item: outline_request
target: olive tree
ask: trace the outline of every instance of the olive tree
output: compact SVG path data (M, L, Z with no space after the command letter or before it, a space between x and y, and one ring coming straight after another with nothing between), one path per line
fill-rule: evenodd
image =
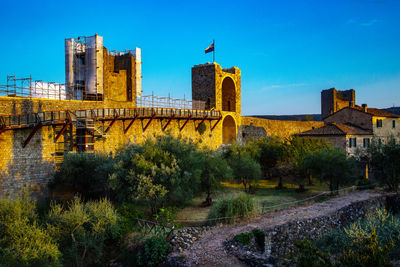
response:
M312 175L310 171L305 164L305 160L307 156L313 153L322 151L324 149L333 146L322 139L292 137L289 141L287 147L287 156L290 163L293 174L299 185L299 190L304 190L304 185L307 180L310 186L312 183Z
M312 173L320 177L321 180L328 183L331 191L332 192L339 189L339 186L347 184L354 177L354 173L356 169L355 159L351 158L347 158L345 153L342 149L334 147L329 147L320 151L307 155L305 159L304 166L307 169Z
M202 169L200 187L201 191L206 193L206 199L204 203L206 205L211 205L212 201L211 194L220 188L221 188L221 181L226 181L231 179L232 175L232 169L228 165L226 161L219 152L205 151L203 152Z
M386 185L390 191L398 192L398 187L400 180L400 144L395 144L397 143L393 139L388 142L384 144L380 144L374 140L371 146L367 152L367 157L372 168L373 173L375 178L382 184Z

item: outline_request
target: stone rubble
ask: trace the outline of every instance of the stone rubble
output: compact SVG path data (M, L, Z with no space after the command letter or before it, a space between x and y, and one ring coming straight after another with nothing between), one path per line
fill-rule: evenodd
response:
M233 255L243 262L249 266L255 267L262 266L269 266L267 267L279 266L278 257L272 256L270 254L270 250L267 248L265 252L262 252L256 249L256 247L254 243L249 246L245 246L238 242L225 240L224 242L224 246L227 252Z
M191 227L185 228L178 230L176 234L170 239L170 242L172 249L173 252L181 252L185 249L189 248L200 236L204 231L209 231L212 227L208 226L204 226L202 227Z

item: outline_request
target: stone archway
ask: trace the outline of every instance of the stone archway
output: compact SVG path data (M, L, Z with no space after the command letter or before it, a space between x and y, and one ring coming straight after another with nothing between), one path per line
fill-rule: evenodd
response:
M236 95L235 84L231 77L225 77L222 83L222 111L228 111L235 112L236 110Z
M232 116L229 115L225 117L222 124L222 130L223 144L228 144L234 142L232 141L236 141L236 125L235 121Z

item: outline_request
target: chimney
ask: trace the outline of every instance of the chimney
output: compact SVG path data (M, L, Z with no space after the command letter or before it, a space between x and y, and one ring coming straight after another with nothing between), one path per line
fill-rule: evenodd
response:
M363 111L366 112L367 112L367 104L362 104Z

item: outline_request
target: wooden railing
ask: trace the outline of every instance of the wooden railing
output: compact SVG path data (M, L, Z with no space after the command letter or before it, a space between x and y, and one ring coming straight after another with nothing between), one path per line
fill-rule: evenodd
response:
M44 125L63 124L66 120L87 119L106 120L121 119L144 118L169 118L173 117L177 119L182 118L198 119L219 120L222 116L220 111L212 110L199 110L183 109L161 108L139 108L123 109L94 109L70 111L57 111L43 112L24 114L0 116L0 130L20 128L26 128L33 127L40 123Z

